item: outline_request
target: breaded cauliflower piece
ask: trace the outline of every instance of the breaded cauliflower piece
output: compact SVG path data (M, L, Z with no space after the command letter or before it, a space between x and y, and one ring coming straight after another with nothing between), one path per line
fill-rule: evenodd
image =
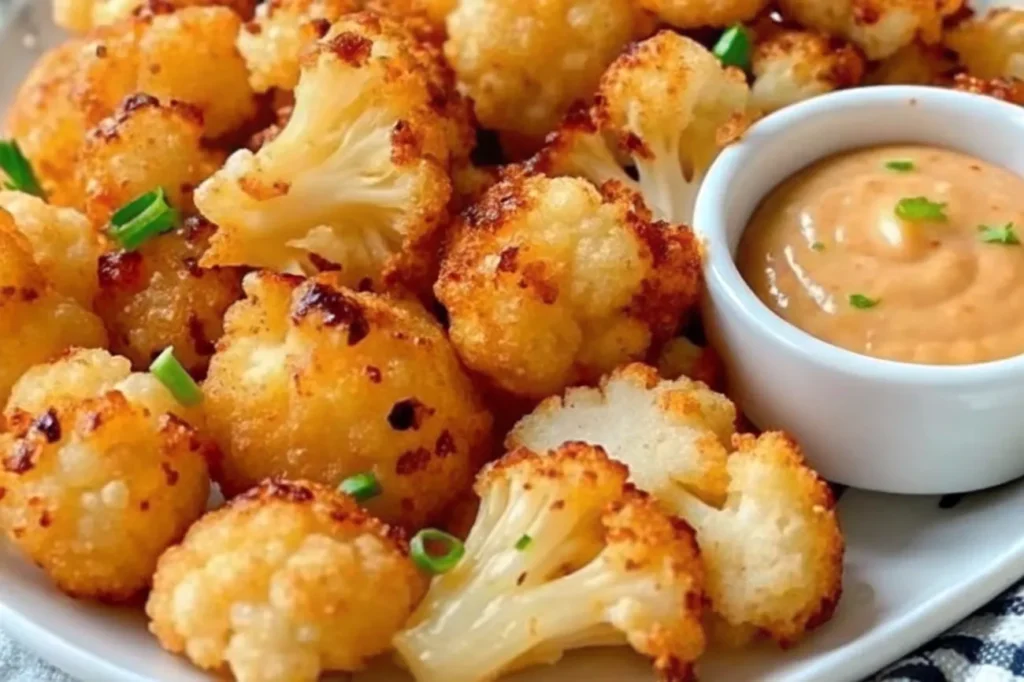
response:
M567 441L582 441L604 448L610 456L629 467L633 481L694 527L708 576L707 590L712 608L731 638L762 631L784 647L795 643L813 628L830 619L841 592L843 543L829 486L805 465L797 447L787 435L773 432L759 437L732 434L735 408L725 397L708 390L704 385L684 379L673 382L661 381L653 368L634 364L613 372L598 388L576 388L545 401L510 432L505 445L543 450ZM724 446L730 442L737 450L727 455Z
M615 135L621 148L629 153L638 170L640 186L646 202L658 218L675 223L691 223L696 195L705 172L724 145L742 134L751 121L750 92L743 72L731 67L723 68L718 59L696 41L669 31L662 31L646 41L634 44L612 64L601 79L595 113L603 128Z
M87 218L75 210L51 205L36 196L14 191L0 191L0 209L10 212L18 231L30 242L33 258L58 293L74 298L85 308L90 308L97 289L97 261L104 248L104 240Z
M962 68L959 64L956 53L940 45L925 45L915 41L883 60L874 64L865 77L865 85L934 85L948 82L954 73Z
M859 85L864 76L865 60L857 49L841 40L814 31L779 30L756 42L752 57L753 84L751 88L751 99L753 106L763 112L768 113L809 98L839 89Z
M335 486L350 475L372 471L382 487L382 494L366 503L369 510L389 522L417 528L436 518L448 504L469 487L475 471L490 453L490 418L440 328L417 303L340 288L330 273L308 280L262 272L248 275L243 282L247 298L228 310L224 331L204 386L204 406L212 432L226 453L218 478L227 495L237 494L270 475L312 479Z
M658 358L657 367L660 376L666 379L673 380L684 377L698 381L717 391L723 390L725 382L725 370L721 359L712 347L698 345L684 337L677 337L665 344Z
M56 290L33 259L31 244L18 230L10 214L0 208L0 404L6 401L12 386L29 367L52 358L72 347L101 347L106 345L106 336L100 319L72 298Z
M449 312L451 339L464 363L504 391L527 398L542 398L575 382L594 380L621 363L643 357L673 335L682 316L694 306L699 295L700 261L698 245L690 229L653 221L637 196L610 182L600 191L582 178L547 178L514 168L475 205L468 209L448 248L434 293Z
M944 44L955 51L971 76L986 79L998 78L1024 80L1024 9L1006 7L992 10L984 15L961 23L944 35Z
M951 87L956 90L989 96L1024 107L1024 81L1013 79L1002 79L998 78L985 80L964 74L957 74L953 79Z
M639 653L653 658L656 669L667 679L685 680L705 644L700 621L702 570L690 527L663 513L652 500L626 485L627 470L596 448L572 442L544 455L520 448L482 470L475 487L481 498L480 511L465 543L465 555L453 569L435 578L418 609L393 641L398 654L419 682L478 682L492 680L511 670L557 661L565 651L576 648L627 644Z
M231 8L244 18L251 16L257 0L53 0L53 16L56 24L70 31L84 33L101 26L112 24L127 18L144 6L159 4L173 8L180 8L192 6L223 6Z
M447 17L448 40L445 45L445 54L457 74L460 86L474 102L477 117L484 127L539 140L552 130L573 102L591 97L602 72L633 38L639 37L645 23L631 0L460 0Z
M638 0L640 6L654 13L657 18L664 22L683 29L693 29L705 27L724 27L748 21L754 18L769 4L769 0Z
M944 18L958 12L964 0L828 0L779 0L779 5L784 15L806 27L842 37L859 46L870 60L879 60L890 56L917 38L927 45L938 43L942 36L942 26Z
M99 259L99 293L95 301L95 309L103 320L109 333L111 350L129 358L137 369L145 369L159 353L169 346L174 346L176 359L195 377L204 376L217 341L223 333L223 318L228 307L241 297L242 270L235 268L200 268L198 263L215 228L200 218L194 217L172 233L162 234L148 240L136 251L109 251Z
M220 167L225 157L224 153L206 148L202 143L203 125L202 113L195 107L175 101L163 105L155 97L139 93L126 98L115 113L102 121L88 133L82 146L76 171L87 215L97 226L106 223L119 208L136 198L156 188L163 188L170 204L184 213L193 212L192 193L195 187Z
M100 350L76 351L52 364L33 367L14 387L4 415L8 430L0 436L0 526L14 544L46 572L61 590L73 596L118 603L130 599L148 587L161 552L179 539L204 510L210 488L206 458L214 456L216 449L181 418L169 391L150 374L130 374L129 362Z
M219 227L203 265L247 265L287 272L316 272L324 261L339 267L345 284L355 287L367 279L375 283L401 283L419 291L428 288L436 273L436 251L452 188L448 173L454 129L460 126L451 120L443 91L436 88L441 68L400 24L371 13L359 13L335 23L328 34L306 53L292 114L283 131L254 154L246 149L234 153L224 167L197 190L195 200L200 211Z
M198 521L180 545L169 549L160 561L146 608L151 630L167 650L184 654L202 669L229 670L237 682L315 682L323 672L361 670L367 660L387 650L392 636L402 625L424 591L424 582L411 561L403 534L372 517L350 498L317 484L304 481L273 480L265 482Z
M527 162L526 166L532 171L553 177L574 176L586 178L597 186L613 181L637 192L641 191L640 185L624 170L623 163L628 163L628 155L619 155L613 135L602 129L601 123L596 120L596 113L592 107L577 102L569 111L557 129L547 136L544 147Z

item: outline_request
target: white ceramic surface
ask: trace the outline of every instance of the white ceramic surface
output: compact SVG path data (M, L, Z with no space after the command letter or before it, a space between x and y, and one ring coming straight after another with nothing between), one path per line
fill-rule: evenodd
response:
M839 511L848 542L845 595L833 620L800 647L786 653L769 648L723 656L710 655L701 667L702 679L711 682L849 682L865 676L907 652L974 610L1024 574L1024 537L1019 529L1024 513L1024 485L1017 484L969 497L952 509L940 509L936 497L904 497L848 491L840 500ZM163 652L148 634L140 612L78 603L61 595L31 566L0 541L0 627L48 660L86 682L207 682L211 680L181 660ZM648 682L653 679L645 662L623 650L577 652L555 667L524 672L512 678L516 682L564 682L571 679L592 682ZM51 44L57 34L47 20L49 1L37 0L5 33L0 30L0 103L5 102L42 45ZM354 682L407 682L408 678L384 663Z
M727 362L733 396L753 422L763 428L783 428L797 436L812 464L829 480L866 489L902 493L944 493L977 490L1024 476L1024 356L970 366L930 366L887 361L856 354L814 338L776 316L746 285L732 259L741 235L757 204L779 181L825 156L845 150L886 143L919 143L957 149L1024 175L1024 109L984 96L923 87L882 87L851 90L816 98L778 112L755 125L742 141L726 150L710 170L698 198L694 223L708 246L706 319L711 337Z

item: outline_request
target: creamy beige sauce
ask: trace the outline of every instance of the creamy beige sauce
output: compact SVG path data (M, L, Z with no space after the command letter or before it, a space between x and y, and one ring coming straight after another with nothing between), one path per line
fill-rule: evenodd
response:
M1004 358L1024 352L1024 245L984 242L1000 234L978 230L983 225L1000 228L1013 223L1012 235L1024 241L1024 179L1004 169L949 150L918 146L888 146L861 150L825 159L783 182L761 203L742 238L737 257L738 269L760 299L785 320L827 342L863 354L901 361L930 364L967 364ZM895 210L901 199L916 197L943 204L947 221L900 219ZM902 172L885 167L891 161L912 161L913 170ZM850 302L854 295L861 308Z

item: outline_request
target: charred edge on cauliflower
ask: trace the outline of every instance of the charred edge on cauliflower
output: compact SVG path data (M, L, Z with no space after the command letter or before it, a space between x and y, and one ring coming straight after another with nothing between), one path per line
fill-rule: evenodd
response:
M315 282L307 286L303 293L293 305L292 320L297 323L303 318L316 314L329 327L343 325L348 329L348 346L356 345L369 334L370 328L365 309L357 299L338 289L322 283Z

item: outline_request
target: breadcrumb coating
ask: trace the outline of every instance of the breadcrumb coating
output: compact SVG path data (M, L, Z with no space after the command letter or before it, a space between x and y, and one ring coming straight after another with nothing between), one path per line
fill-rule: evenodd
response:
M996 78L987 80L963 74L959 74L954 77L952 84L953 89L976 94L987 95L1020 106L1024 106L1024 82L1016 79L1002 79Z
M791 646L831 617L841 593L844 544L829 486L806 465L796 444L784 433L768 433L758 437L732 434L735 407L724 396L711 392L701 384L682 379L672 382L660 381L654 368L632 365L616 371L597 388L576 388L546 401L514 428L505 444L510 447L549 448L567 441L581 441L605 448L611 457L629 466L633 481L694 527L707 575L707 591L713 611L732 644L739 644L761 631L783 646Z
M1002 78L1024 80L1024 9L1007 7L992 10L984 15L960 23L944 35L944 44L955 51L971 76L986 79Z
M162 6L176 9L193 6L224 6L232 9L244 18L251 16L257 0L53 0L53 12L54 22L59 26L73 32L84 33L101 26L109 25L130 17L134 13L147 6Z
M46 361L75 346L92 347L105 347L107 339L100 319L74 299L57 291L33 259L31 243L17 229L14 219L4 210L0 208L0 403L5 402L14 383L31 366Z
M827 92L859 85L864 76L865 60L857 49L841 40L817 32L793 30L779 30L756 42L752 57L754 80L751 90L751 100L754 106L763 112L768 113Z
M666 379L673 380L684 377L701 382L716 391L723 391L725 384L725 369L722 361L712 346L700 346L684 337L677 337L666 344L658 358L657 367L660 376Z
M948 82L952 75L961 68L956 53L940 45L924 45L919 42L913 42L881 61L874 64L865 77L865 85L931 85Z
M99 350L74 352L52 364L34 367L16 384L4 415L7 427L0 440L0 526L15 545L46 572L60 589L72 596L112 602L128 601L149 586L160 553L179 539L204 510L209 490L207 458L215 458L216 449L178 415L166 408L176 403L165 387L149 374L131 375L128 361Z
M575 382L593 380L623 362L642 357L673 335L682 316L695 305L699 294L700 262L698 245L690 229L653 221L637 196L610 182L600 191L581 178L549 178L512 168L479 202L466 211L447 250L435 293L450 314L450 336L464 363L506 392L529 398L542 398Z
M641 36L647 25L631 0L460 0L447 17L448 40L445 45L445 54L457 74L460 86L473 101L478 119L484 127L540 140L554 127L574 101L591 97L604 70L631 40Z
M146 608L151 630L167 650L184 654L201 668L216 671L229 670L237 682L315 682L323 672L360 670L369 659L387 650L392 636L401 626L422 594L425 583L408 557L408 548L401 533L370 516L350 498L312 482L274 480L265 482L199 520L181 543L162 556Z
M215 227L195 216L173 232L159 235L148 240L135 251L114 250L101 256L98 263L99 293L95 300L95 309L103 320L109 333L111 350L130 359L137 369L146 369L159 352L173 345L176 359L195 377L204 376L216 343L223 333L223 318L228 307L242 296L242 270L235 268L203 268L198 265Z
M91 308L93 298L97 290L97 261L104 248L104 240L86 217L75 210L52 205L35 196L15 191L0 191L0 208L10 213L17 229L30 243L33 258L45 276L60 294L73 298L87 309Z
M227 495L237 494L268 476L307 478L334 486L353 474L373 472L383 493L366 504L371 511L387 521L417 528L437 518L450 502L468 489L474 473L489 453L491 419L458 362L442 330L418 304L369 293L358 293L338 286L330 273L307 281L264 272L248 275L243 282L247 298L228 310L224 331L204 386L204 407L212 432L226 453L218 478Z
M655 14L661 21L683 29L693 29L705 27L724 27L748 21L754 18L769 4L769 0L638 0L640 5Z
M679 682L692 679L692 663L705 648L700 620L703 574L691 528L664 513L654 501L626 485L627 470L600 450L581 443L569 443L542 455L520 447L482 470L475 489L481 499L480 511L465 544L465 555L453 569L435 578L425 598L393 643L399 655L419 682L474 682L494 679L512 670L557 661L567 649L626 644L651 659L661 678Z

